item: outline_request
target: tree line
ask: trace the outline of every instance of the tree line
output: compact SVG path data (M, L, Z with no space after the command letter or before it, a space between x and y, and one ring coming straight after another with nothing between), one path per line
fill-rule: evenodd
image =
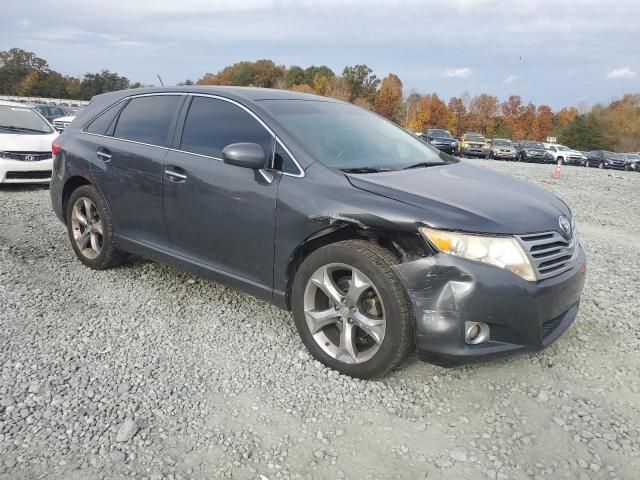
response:
M502 102L498 97L484 93L472 96L468 92L445 101L435 93L423 94L413 91L405 93L402 82L396 74L390 74L381 80L366 64L347 66L338 74L325 65L307 67L278 65L271 60L264 59L255 61L242 61L226 67L216 73L206 73L197 81L186 80L178 85L233 85L284 89L321 95L349 102L373 111L412 131L423 131L427 128L445 128L455 135L461 135L468 131L479 132L490 138L510 138L516 140L544 140L549 136L556 136L560 142L581 150L600 149L619 151L640 151L640 94L628 94L621 98L580 111L575 107L566 107L554 113L549 106L525 103L519 95L512 95ZM95 73L87 73L81 78L65 76L50 69L46 60L37 57L34 53L15 48L7 51L0 51L0 93L12 95L69 98L88 100L95 95L110 91L144 86L108 70Z

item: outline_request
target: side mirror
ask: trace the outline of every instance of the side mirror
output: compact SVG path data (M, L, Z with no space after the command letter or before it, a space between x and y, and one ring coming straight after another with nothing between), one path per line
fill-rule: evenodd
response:
M226 146L222 152L222 156L224 163L240 167L256 170L264 168L266 163L266 156L263 148L259 145L255 143L235 143Z

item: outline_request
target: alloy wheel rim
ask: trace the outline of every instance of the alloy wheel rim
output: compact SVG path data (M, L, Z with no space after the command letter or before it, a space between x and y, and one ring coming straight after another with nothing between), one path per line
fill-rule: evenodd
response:
M315 341L326 354L339 361L348 364L359 364L370 360L378 351L384 341L386 330L386 318L384 305L378 292L372 281L358 269L342 263L332 263L319 268L312 274L307 283L304 294L304 313L307 326Z
M104 239L104 229L102 220L94 203L88 197L80 197L75 202L72 209L71 220L71 224L74 240L78 249L83 256L88 259L94 259L98 257L102 250Z

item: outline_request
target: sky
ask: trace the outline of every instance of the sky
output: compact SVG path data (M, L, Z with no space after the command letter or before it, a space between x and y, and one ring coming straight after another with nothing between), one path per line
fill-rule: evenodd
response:
M197 80L207 72L215 73L227 65L244 60L272 59L276 64L305 66L326 64L339 74L346 65L367 64L381 78L392 72L401 78L405 92L434 93L445 99L463 94L491 93L504 100L511 94L521 95L525 101L549 105L554 109L609 101L626 93L640 93L640 0L626 0L342 0L3 0L0 50L17 47L32 51L49 62L50 67L64 74L78 76L105 68L146 84L158 84L157 73L168 86L187 79Z

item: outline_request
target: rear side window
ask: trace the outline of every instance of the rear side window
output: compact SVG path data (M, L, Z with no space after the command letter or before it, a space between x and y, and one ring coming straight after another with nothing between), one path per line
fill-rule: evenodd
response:
M273 138L269 132L251 115L241 108L227 101L204 97L193 97L184 125L180 146L181 150L222 159L222 150L229 144L241 142L257 143L263 147L268 159L272 150Z
M170 142L169 134L175 116L182 98L178 95L161 95L155 96L136 97L130 100L120 113L114 132L114 137L159 146L168 146Z
M90 123L88 127L84 130L89 133L97 134L102 135L106 135L115 118L122 107L122 103L117 105L113 106L101 114Z

